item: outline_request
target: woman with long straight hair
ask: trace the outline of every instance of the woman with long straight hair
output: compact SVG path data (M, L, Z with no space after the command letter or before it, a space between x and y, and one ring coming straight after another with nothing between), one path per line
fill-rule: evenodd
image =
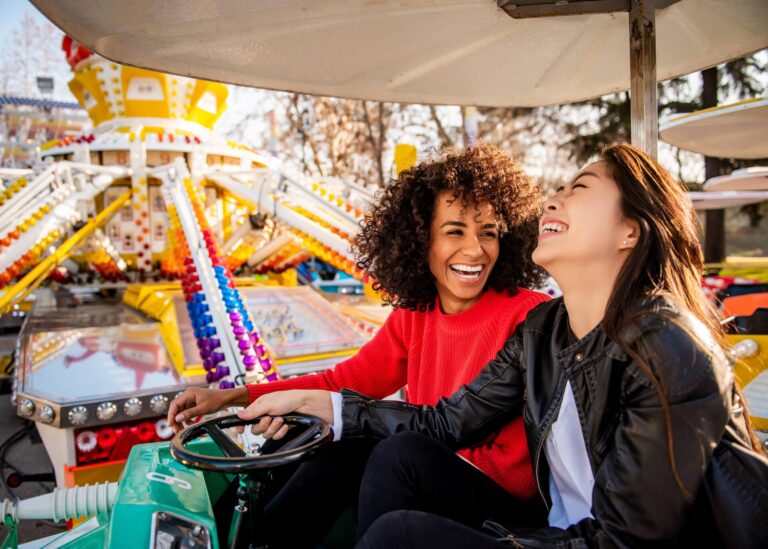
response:
M393 436L379 444L369 461L360 492L360 547L499 547L508 542L517 547L625 547L668 545L765 547L768 542L768 463L756 444L723 347L719 324L706 306L699 285L702 264L695 213L681 186L655 161L634 146L622 144L610 147L546 202L533 259L556 279L564 296L535 308L476 379L433 407L376 401L348 390L336 395L312 391L262 397L240 416L281 415L296 410L332 420L334 406L341 417L342 438ZM498 503L487 496L491 487L451 451L478 442L522 414L539 491L550 512L540 523L489 522ZM266 435L280 437L285 430L268 427Z

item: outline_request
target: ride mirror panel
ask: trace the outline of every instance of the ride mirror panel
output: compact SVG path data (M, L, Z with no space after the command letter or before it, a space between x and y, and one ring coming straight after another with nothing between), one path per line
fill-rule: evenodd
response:
M180 380L172 365L160 335L158 322L151 322L121 305L80 307L63 311L55 308L35 312L22 335L23 357L23 370L20 377L20 390L25 394L63 405L97 398L106 399L142 393L170 391L179 386Z
M266 341L278 360L288 358L358 348L368 340L367 336L354 329L334 307L309 287L271 287L241 288L240 290L257 330ZM186 311L183 295L178 295L174 303L185 360L187 364L200 362L192 328Z

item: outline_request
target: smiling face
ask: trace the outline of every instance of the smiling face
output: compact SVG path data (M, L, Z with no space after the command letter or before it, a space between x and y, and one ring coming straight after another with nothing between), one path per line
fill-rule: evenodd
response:
M463 204L461 198L455 198L449 191L443 191L437 196L430 229L430 243L428 253L429 268L434 277L442 310L447 314L452 314L465 311L478 301L499 255L499 232L497 214L489 202Z
M560 266L570 269L575 265L580 267L588 263L608 267L622 264L637 238L636 224L624 218L620 207L621 199L620 191L605 162L596 162L582 169L569 184L558 189L555 195L545 202L544 212L539 225L538 245L533 254L534 262L546 269L557 279L556 272Z

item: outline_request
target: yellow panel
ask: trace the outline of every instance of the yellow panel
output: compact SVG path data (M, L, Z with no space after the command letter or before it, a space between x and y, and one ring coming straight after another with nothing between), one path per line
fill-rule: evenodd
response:
M174 300L168 299L168 305L160 319L161 323L160 330L161 335L171 360L178 373L182 375L186 375L186 369L184 359L183 348L180 339Z
M745 339L754 340L758 346L758 355L749 358L738 360L734 366L734 374L740 386L744 391L747 398L747 405L750 412L750 418L755 428L768 431L768 417L759 417L765 415L758 410L765 410L765 401L768 397L764 392L765 383L764 376L768 374L768 335L728 335L727 340L732 344ZM755 399L750 407L749 398ZM746 387L754 381L757 385ZM756 379L759 375L762 379Z
M86 484L92 485L96 483L111 482L117 482L123 470L126 460L117 460L103 463L99 463L91 465L75 466L64 466L65 470L65 483L66 487L82 486Z
M416 163L417 157L417 149L413 145L405 144L397 144L395 148L394 161L396 168L396 172L398 175L403 171L410 168Z
M167 86L167 75L153 71L126 66L121 68L122 92L124 99L126 116L170 118L169 96Z
M189 121L197 123L206 127L212 129L214 124L226 108L226 100L228 93L227 87L221 83L198 80L191 98L189 111L185 117Z
M279 365L304 362L307 361L321 360L331 358L337 358L355 355L359 350L359 348L351 348L338 351L305 355L289 357L281 359L276 359L276 363Z
M269 280L279 285L286 286L298 286L298 275L296 269L292 268L286 270L281 273L275 273L271 272L267 273Z
M741 340L748 339L754 340L758 344L759 350L757 355L752 357L737 361L734 367L734 374L741 387L745 387L748 384L764 370L768 369L768 335L728 335L727 339L730 343L734 344Z
M89 114L95 126L114 117L110 109L98 78L98 73L92 68L76 72L74 77L69 83L69 88L78 100L78 101Z

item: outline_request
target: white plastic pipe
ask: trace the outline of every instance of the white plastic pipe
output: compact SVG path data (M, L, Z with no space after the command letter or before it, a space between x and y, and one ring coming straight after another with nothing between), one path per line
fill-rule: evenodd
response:
M0 506L0 517L11 516L14 521L30 519L45 519L57 522L92 515L105 513L111 510L117 497L118 483L113 482L93 485L88 485L62 489L55 488L52 493L22 500L4 500Z

